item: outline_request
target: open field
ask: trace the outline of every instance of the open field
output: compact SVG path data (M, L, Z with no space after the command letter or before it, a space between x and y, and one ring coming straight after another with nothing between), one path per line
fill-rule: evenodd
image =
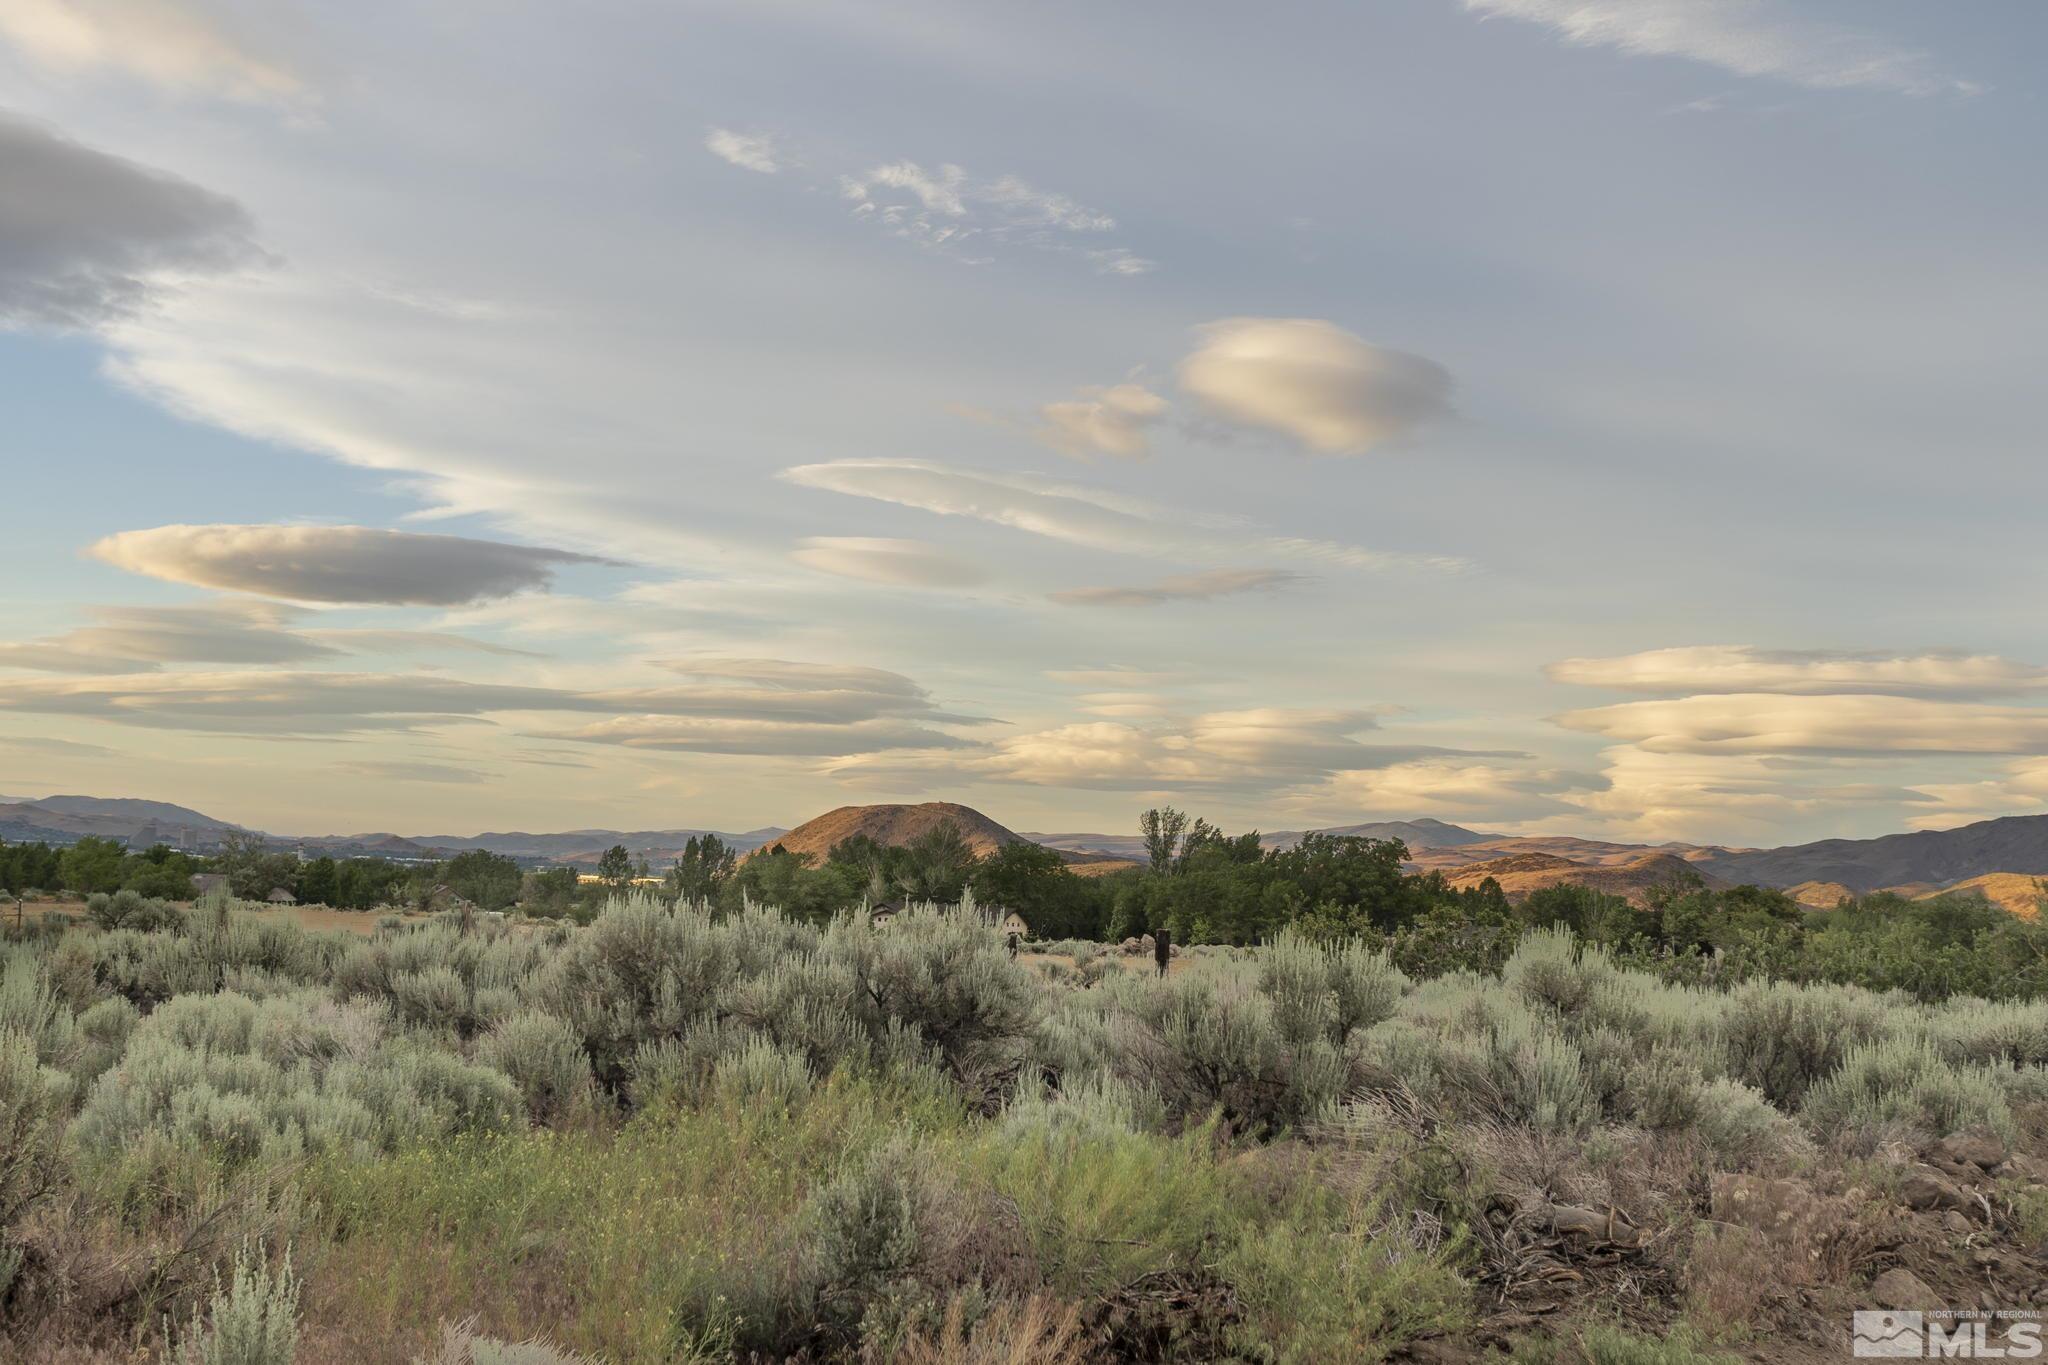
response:
M520 1361L1483 1360L1680 1365L1843 1358L1849 1309L1879 1302L2026 1306L2048 1297L2048 1002L1914 1001L1840 985L1672 985L1555 930L1526 935L1498 972L1409 977L1380 953L1286 936L1258 951L1194 948L1159 982L1148 959L1064 944L1016 959L980 918L912 909L881 930L850 918L814 926L761 910L725 917L640 899L612 904L589 928L421 922L366 934L307 931L292 912L201 911L166 928L41 932L5 948L0 1009L0 1356L74 1364L149 1359L246 1330L298 1345L231 1361L492 1360L493 1342L549 1338Z

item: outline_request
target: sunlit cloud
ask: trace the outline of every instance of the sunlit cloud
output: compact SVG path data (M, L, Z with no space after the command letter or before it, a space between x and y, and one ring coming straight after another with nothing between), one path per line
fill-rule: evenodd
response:
M1123 383L1114 386L1084 388L1077 397L1042 405L1040 436L1048 444L1064 452L1079 455L1102 454L1126 458L1141 458L1150 453L1149 429L1169 410L1167 401L1138 383Z
M0 7L0 36L44 68L67 75L106 71L132 76L174 92L211 94L235 100L271 102L304 100L310 93L302 75L274 52L265 52L250 30L251 10L237 10L234 23L203 0L10 0Z
M1991 655L1938 652L1896 654L1790 650L1774 651L1733 645L1666 648L1613 657L1568 659L1547 666L1546 674L1558 682L1650 693L1765 692L1812 694L1864 692L1927 696L1992 695L2048 689L2048 669Z
M900 586L942 588L973 586L987 580L988 573L980 566L925 542L889 538L820 536L805 538L791 557L809 568L847 578Z
M1315 319L1240 317L1210 323L1201 329L1202 344L1180 363L1179 386L1215 418L1234 425L1278 432L1317 454L1358 454L1407 433L1423 423L1450 413L1451 375L1433 361L1367 342L1329 322Z

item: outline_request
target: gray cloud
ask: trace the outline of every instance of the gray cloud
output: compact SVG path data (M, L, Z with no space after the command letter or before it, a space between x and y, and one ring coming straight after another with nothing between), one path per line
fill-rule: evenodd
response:
M0 324L88 328L115 321L146 306L168 276L223 271L257 258L248 216L236 202L183 180L85 146L30 121L0 111L0 256Z
M91 554L120 568L166 580L299 601L371 604L457 606L548 586L560 565L612 563L601 558L558 550L443 535L429 535L352 526L172 525L112 535L91 546Z
M1150 585L1129 587L1088 587L1050 593L1051 600L1067 605L1096 606L1156 606L1174 602L1211 600L1223 596L1284 587L1300 580L1300 575L1275 569L1226 569L1169 577Z
M697 681L693 685L584 691L549 687L477 683L425 674L392 675L268 670L169 673L56 679L0 679L0 711L74 716L148 728L235 734L312 736L411 730L514 713L581 712L607 717L573 733L535 736L661 748L699 748L707 752L850 754L873 748L933 748L966 742L929 727L987 724L986 718L948 714L914 680L884 670L767 659L712 658L674 663L672 669Z
M285 626L301 613L273 603L233 601L200 605L161 607L95 607L88 610L100 624L37 640L0 645L0 666L70 673L112 673L150 671L165 662L210 662L244 664L296 663L337 655L342 651L292 632Z
M705 717L642 715L600 721L578 729L546 734L545 738L666 751L773 756L835 757L900 749L929 750L968 746L971 742L943 732L916 725L887 721L865 721L849 724L815 724L796 721L769 722Z

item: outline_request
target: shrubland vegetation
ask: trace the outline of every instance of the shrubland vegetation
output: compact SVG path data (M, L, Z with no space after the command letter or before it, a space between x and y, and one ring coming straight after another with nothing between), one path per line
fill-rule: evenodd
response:
M446 915L357 935L319 935L217 896L188 911L112 895L92 921L30 929L0 958L0 1357L50 1361L303 1362L1361 1360L1509 1344L1523 1361L1705 1362L1834 1338L1875 1272L1909 1267L1944 1295L1996 1288L2024 1306L2048 1270L2029 1249L2047 1230L2048 999L2016 986L1998 1003L1959 993L1966 974L1862 986L1773 975L1786 960L1882 976L1891 953L1937 940L1973 962L1994 930L1874 904L1804 935L1787 959L1776 905L1684 892L1619 933L1605 905L1552 896L1539 911L1478 905L1453 926L1436 903L1387 921L1341 908L1415 888L1372 849L1313 849L1299 865L1328 895L1259 948L1197 947L1167 976L1108 969L1101 945L1077 939L1059 960L1019 961L973 909L908 909L887 926L723 898L683 900L642 892L612 897L585 926Z
M1179 944L1255 945L1290 931L1323 941L1357 940L1384 952L1411 976L1498 970L1528 932L1558 926L1669 982L1725 985L1753 978L1860 985L1935 1000L1958 994L2009 999L2048 993L2048 922L2022 920L1972 894L1913 900L1883 893L1854 898L1831 910L1805 908L1781 892L1749 886L1710 890L1694 878L1655 888L1645 906L1573 884L1546 888L1513 905L1494 882L1452 889L1440 874L1406 874L1400 842L1310 834L1288 849L1262 849L1257 832L1228 837L1207 822L1166 807L1143 814L1147 864L1107 875L1079 876L1051 849L1021 841L979 858L950 823L901 848L858 836L834 846L822 862L772 846L743 859L714 835L693 837L657 882L661 893L734 916L749 905L774 904L789 918L820 926L849 911L890 901L953 903L969 892L981 904L1020 912L1037 940L1117 941L1165 928ZM621 846L605 852L596 882L583 882L570 866L525 871L510 857L480 850L428 864L297 858L246 839L203 861L159 847L131 854L108 840L87 839L62 852L39 845L0 846L0 888L134 894L148 900L189 899L194 872L224 872L233 895L254 901L281 887L303 902L353 909L433 910L454 905L588 924L608 900L656 879ZM128 912L95 909L95 918L118 925Z

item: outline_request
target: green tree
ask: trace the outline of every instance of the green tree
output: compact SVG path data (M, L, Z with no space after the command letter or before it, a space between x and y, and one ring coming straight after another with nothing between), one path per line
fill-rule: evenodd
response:
M911 899L944 902L958 901L975 863L974 852L956 823L948 818L904 845L903 861L897 875L899 888Z
M602 881L615 891L623 890L632 880L634 869L633 860L628 850L622 845L614 845L602 854L599 861L597 871Z
M305 864L301 870L298 897L302 902L321 905L335 906L340 904L340 881L337 861L330 856L324 855Z
M110 892L119 889L123 880L123 846L115 840L94 836L85 836L59 855L58 874L62 885L68 889L85 893Z
M665 875L665 888L672 897L692 902L715 902L726 883L733 874L737 859L736 852L712 833L699 836L691 836Z
M1145 810L1141 815L1140 826L1151 870L1156 875L1163 875L1173 870L1182 836L1188 825L1188 816L1176 808L1169 806Z
M457 855L444 866L444 880L454 894L486 910L503 910L517 899L522 883L521 869L513 858L483 849L472 849Z

